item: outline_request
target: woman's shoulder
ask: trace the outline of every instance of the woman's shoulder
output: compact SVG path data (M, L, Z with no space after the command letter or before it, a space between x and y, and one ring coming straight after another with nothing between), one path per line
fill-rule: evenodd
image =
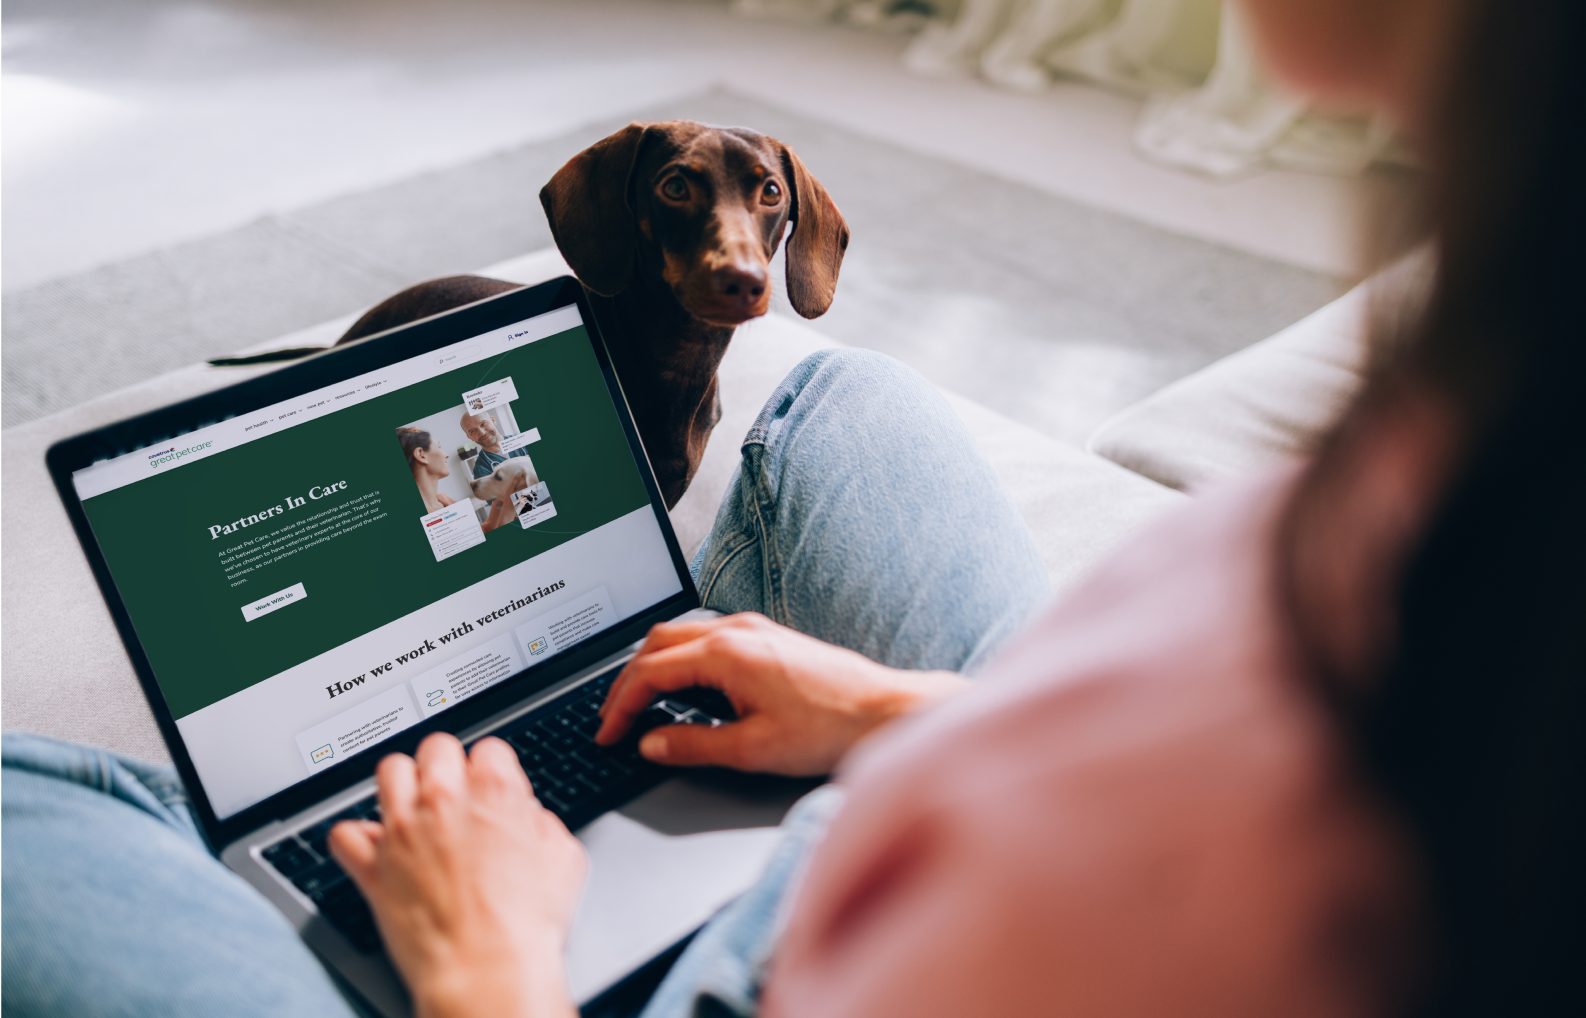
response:
M844 774L850 798L813 863L798 906L809 935L792 936L787 969L841 981L846 975L825 965L831 937L869 923L854 910L885 918L843 950L888 955L887 941L910 940L910 1013L947 1013L931 1001L963 1005L996 985L1003 1006L1037 1011L1092 994L1119 1001L1156 986L1163 993L1134 1010L1185 1010L1176 997L1198 979L1210 1009L1235 1014L1262 992L1301 993L1289 977L1321 970L1311 935L1333 891L1372 884L1392 853L1370 806L1356 799L1333 728L1296 673L1271 595L1271 539L1289 483L1276 482L1218 495L1146 533L986 671L984 687L863 745ZM977 931L972 943L930 932L932 924ZM1172 974L1165 959L1181 959L1194 972ZM1022 968L1016 958L1043 957L1041 969ZM974 955L973 965L959 966L954 950ZM1207 932L1242 931L1219 940Z

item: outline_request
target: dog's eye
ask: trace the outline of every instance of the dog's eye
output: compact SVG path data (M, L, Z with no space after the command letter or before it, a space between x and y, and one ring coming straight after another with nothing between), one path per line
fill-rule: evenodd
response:
M780 187L776 181L767 181L762 191L762 203L769 205L776 205L780 199L782 192Z
M675 201L683 201L689 197L689 189L687 184L680 176L673 176L664 181L661 187L661 191L664 196Z

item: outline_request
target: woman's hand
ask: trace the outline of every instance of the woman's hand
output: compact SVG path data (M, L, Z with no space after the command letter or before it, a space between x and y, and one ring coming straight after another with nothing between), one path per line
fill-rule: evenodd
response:
M413 758L393 753L379 764L378 781L382 822L347 821L332 829L329 847L370 903L389 954L407 982L420 1018L462 1015L574 1015L564 982L563 948L587 866L582 847L559 820L539 804L513 750L497 738L480 739L468 757L456 737L438 732L426 738Z
M677 766L715 765L788 775L828 774L856 742L899 714L967 688L967 681L950 672L912 672L887 668L853 652L818 641L751 612L707 620L663 624L653 627L640 651L617 679L600 713L605 721L595 740L604 745L617 742L658 695L696 686L717 688L731 700L740 720L717 728L676 724L652 730L639 743L641 753L655 762Z

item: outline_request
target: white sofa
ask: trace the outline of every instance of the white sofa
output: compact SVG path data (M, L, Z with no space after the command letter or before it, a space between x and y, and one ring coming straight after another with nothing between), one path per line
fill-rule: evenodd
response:
M1051 439L951 392L947 396L1009 488L1035 539L1059 594L1071 587L1132 532L1186 498L1183 489L1295 456L1329 422L1359 384L1361 294L1357 291L1283 332L1167 388L1105 424L1085 451ZM63 437L195 395L271 369L193 366L4 432L3 451L3 721L5 728L34 731L158 761L169 757L44 465L44 451ZM575 998L582 1002L692 929L752 882L777 842L776 812L675 780L619 813L608 814L579 832L591 856L591 875L568 946L568 978ZM798 320L771 315L741 329L720 369L724 412L693 486L671 514L685 551L691 554L705 536L737 457L739 440L776 384L804 355L834 343ZM532 284L566 271L557 253L550 249L481 270L486 274ZM357 316L350 315L254 348L330 344ZM698 819L691 833L646 819Z

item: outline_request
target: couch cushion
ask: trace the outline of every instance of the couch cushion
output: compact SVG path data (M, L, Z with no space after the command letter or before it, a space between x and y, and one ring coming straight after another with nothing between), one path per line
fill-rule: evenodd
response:
M1286 329L1170 385L1105 421L1089 438L1088 450L1170 487L1184 491L1227 477L1271 467L1298 457L1335 421L1360 386L1366 353L1364 312L1368 300L1362 285Z
M55 440L273 370L273 366L218 369L200 365L174 372L5 432L3 452L3 526L7 536L3 591L3 709L6 728L30 730L161 761L169 758L119 639L44 466L43 453ZM1059 591L1069 588L1134 529L1184 497L1106 461L1042 435L951 393L948 398L1012 492ZM706 535L738 458L738 443L777 384L797 362L815 350L836 344L799 320L772 315L742 328L720 369L724 417L709 444L696 479L671 515L684 549L690 556ZM533 284L567 271L552 249L484 269L484 274ZM247 350L330 344L356 317L356 313Z
M1374 325L1387 333L1402 333L1424 306L1434 278L1435 256L1429 245L1415 248L1351 291L1288 328L1168 386L1103 423L1086 443L1090 451L1182 491L1227 477L1269 469L1305 455L1339 417L1361 387L1370 354L1369 335Z

